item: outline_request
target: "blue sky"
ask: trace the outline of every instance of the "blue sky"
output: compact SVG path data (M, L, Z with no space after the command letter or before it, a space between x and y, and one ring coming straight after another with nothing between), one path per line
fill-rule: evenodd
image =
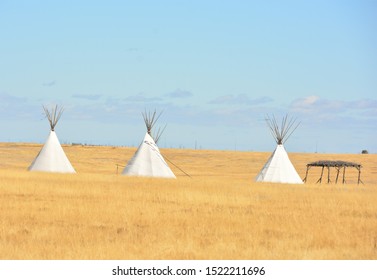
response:
M290 152L359 153L363 148L377 153L377 1L239 1L177 1L34 1L0 0L0 141L44 142L50 128L43 116L42 105L62 104L66 111L56 129L62 143L77 142L95 144L137 146L144 136L145 130L141 112L145 110L164 110L159 125L168 125L160 142L160 147L173 147L265 151L274 150L275 143L264 121L267 114L280 118L287 113L302 123L285 145Z

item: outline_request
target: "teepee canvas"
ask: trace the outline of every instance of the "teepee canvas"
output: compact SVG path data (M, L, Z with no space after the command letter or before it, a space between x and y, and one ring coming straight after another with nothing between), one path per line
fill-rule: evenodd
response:
M156 137L152 137L152 132L151 131L156 122L161 114L156 117L156 111L152 114L143 113L144 120L147 128L147 132L142 142L138 148L134 155L128 163L122 173L123 175L134 176L154 177L169 178L176 178L176 177L162 156L156 143L161 135L162 131L159 130L155 136Z
M28 169L30 171L57 172L58 173L75 173L75 171L63 150L55 132L55 127L61 116L63 112L62 108L59 109L58 106L56 106L50 110L44 107L43 107L47 118L50 124L51 130L47 139L44 145L37 156L32 163Z
M279 126L274 117L272 119L268 118L266 120L271 132L275 139L277 144L276 148L259 173L256 178L257 183L258 182L291 183L292 184L302 184L303 182L292 164L284 147L283 142L286 141L293 132L293 131L299 126L295 124L295 120L288 120L288 116L285 116L282 121L281 126Z

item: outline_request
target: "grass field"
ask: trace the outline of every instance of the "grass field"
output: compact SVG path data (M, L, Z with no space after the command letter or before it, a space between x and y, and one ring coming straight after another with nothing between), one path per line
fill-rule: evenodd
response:
M363 164L361 178L365 185L357 185L357 172L347 168L347 184L315 184L321 170L310 169L308 184L301 185L255 183L254 178L271 153L167 149L161 149L164 155L191 175L192 179L186 176L173 166L171 168L178 178L174 180L139 178L117 175L117 164L124 165L133 155L135 148L83 146L64 146L67 155L78 173L69 175L30 172L25 171L42 146L33 144L0 143L0 259L377 259L377 155L288 154L301 177L305 176L307 162L324 159L354 161Z

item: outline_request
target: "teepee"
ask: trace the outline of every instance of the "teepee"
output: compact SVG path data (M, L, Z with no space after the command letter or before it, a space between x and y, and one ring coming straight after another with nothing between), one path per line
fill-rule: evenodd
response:
M257 176L256 179L257 182L292 183L290 184L302 184L303 182L294 167L290 160L286 151L283 144L292 134L296 129L300 123L296 124L296 119L288 119L287 114L282 120L280 127L274 116L271 118L267 117L266 121L277 144L276 148Z
M47 139L44 145L28 169L30 171L56 172L61 173L76 173L70 162L64 152L59 141L55 132L55 128L63 112L63 108L59 108L56 104L56 106L51 108L50 110L43 106L44 111L47 118L50 124L51 130Z
M161 115L162 114L156 115L156 110L152 113L143 113L143 116L147 131L143 140L134 155L123 170L122 175L135 176L153 177L170 178L176 178L176 177L162 156L156 143L157 143L164 129L160 130L160 128L154 136L152 136L152 130L155 124Z

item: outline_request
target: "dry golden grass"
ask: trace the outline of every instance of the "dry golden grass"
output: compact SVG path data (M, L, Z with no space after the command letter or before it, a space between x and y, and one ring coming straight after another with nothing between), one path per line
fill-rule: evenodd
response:
M321 170L312 169L309 174L309 183L302 185L255 183L254 178L271 153L256 152L205 151L162 149L164 155L192 175L192 180L172 166L173 171L179 176L177 180L124 177L116 174L116 164L125 164L136 150L131 148L64 146L65 151L78 173L71 175L27 172L26 169L40 149L40 145L0 143L0 259L377 259L377 155L347 155L289 154L301 177L305 176L307 162L322 159L334 159L355 161L363 164L362 177L365 185L356 185L357 173L347 169L348 184L315 184Z

